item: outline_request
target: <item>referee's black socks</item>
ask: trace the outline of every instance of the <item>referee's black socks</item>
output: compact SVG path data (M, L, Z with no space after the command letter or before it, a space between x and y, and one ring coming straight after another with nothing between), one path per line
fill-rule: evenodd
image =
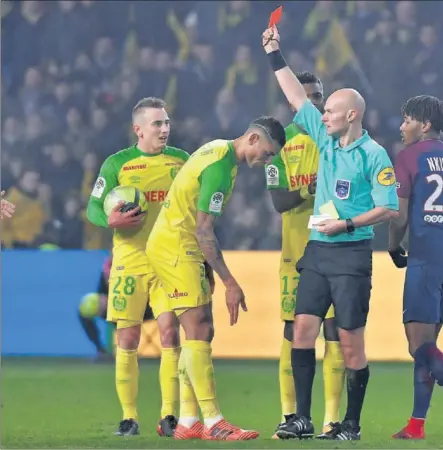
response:
M364 368L357 370L347 368L347 409L344 421L345 420L354 421L358 426L360 423L360 418L370 374L369 367L367 366Z
M297 414L299 417L304 416L311 420L312 391L316 367L315 348L309 349L297 349L293 348L291 352L291 362L293 373L294 383L297 401Z

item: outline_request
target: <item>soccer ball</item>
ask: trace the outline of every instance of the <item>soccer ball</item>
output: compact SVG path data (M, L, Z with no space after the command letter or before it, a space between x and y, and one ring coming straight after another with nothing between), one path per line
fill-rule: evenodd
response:
M137 215L146 212L148 207L148 204L144 195L136 188L132 186L123 186L118 186L111 190L107 195L104 201L104 211L107 216L109 216L113 209L119 202L124 201L125 203L120 209L121 212L127 212L132 210L139 206L140 206L141 210Z

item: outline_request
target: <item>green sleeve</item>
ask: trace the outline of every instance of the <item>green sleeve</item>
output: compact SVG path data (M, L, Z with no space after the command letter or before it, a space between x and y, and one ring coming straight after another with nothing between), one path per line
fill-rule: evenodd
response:
M270 164L266 166L266 182L268 190L275 189L288 189L289 187L286 172L286 168L281 152L274 156Z
M208 214L216 216L220 216L224 208L225 200L232 187L232 180L231 176L232 166L227 159L222 159L210 165L203 170L199 177L200 187L200 193L197 206L199 210Z
M113 158L111 155L103 164L89 199L87 210L87 219L93 224L97 226L107 228L108 224L107 216L104 212L103 206L104 200L109 191L111 191L114 187L118 186L118 174L114 164Z

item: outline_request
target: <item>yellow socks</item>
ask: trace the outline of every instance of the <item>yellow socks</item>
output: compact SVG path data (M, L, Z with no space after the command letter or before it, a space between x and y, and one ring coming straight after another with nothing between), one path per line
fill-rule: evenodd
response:
M178 364L180 352L180 348L162 348L159 376L162 400L161 414L161 418L171 415L176 416L177 414L177 408L179 400L179 389L178 368Z
M282 422L285 422L284 415L294 414L296 411L296 396L292 371L291 358L292 342L284 338L283 338L279 363L279 376L280 390L282 413Z
M123 419L132 419L137 420L137 413L136 404L138 393L138 384L139 372L137 354L137 350L127 350L117 347L116 352L116 388L119 400L123 410Z
M179 423L188 427L192 427L199 419L198 403L190 379L186 370L186 363L184 355L185 352L182 351L179 359L178 368L179 377L180 395L180 410Z
M212 352L210 343L202 341L192 340L186 340L182 347L182 355L185 365L185 369L193 388L203 417L205 421L205 425L209 427L222 418L218 405L216 397L216 390L214 372L212 361Z
M325 401L325 412L324 423L325 425L331 422L338 422L341 396L344 384L345 374L345 366L343 356L339 342L331 341L325 341L325 352L323 364L324 389Z

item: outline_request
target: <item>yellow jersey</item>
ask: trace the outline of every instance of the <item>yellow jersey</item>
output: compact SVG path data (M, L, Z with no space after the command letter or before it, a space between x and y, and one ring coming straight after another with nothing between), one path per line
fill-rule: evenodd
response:
M196 223L197 211L220 217L233 191L238 168L233 147L231 141L221 140L215 140L204 145L191 155L190 159L178 174L173 183L148 240L145 252L151 256L157 256L174 265L180 260L185 261L204 261L204 257L200 249L196 236Z
M319 161L319 151L314 141L294 123L286 127L286 145L272 160L266 168L267 189L287 189L291 191L298 190L309 185L316 175ZM282 243L281 264L285 263L296 264L303 254L309 238L310 231L308 227L309 217L313 214L314 196L304 201L301 205L282 214Z
M148 238L174 179L189 157L185 151L169 146L165 147L162 152L154 155L148 154L140 150L135 146L131 146L108 157L103 164L88 203L87 215L90 222L98 226L107 227L107 218L103 209L103 204L107 194L118 185L133 186L143 193L148 203L148 207L146 216L141 227L136 229L114 230L113 243L113 256L112 273L116 270L135 275L147 273L148 269L148 264L145 252L146 242Z

